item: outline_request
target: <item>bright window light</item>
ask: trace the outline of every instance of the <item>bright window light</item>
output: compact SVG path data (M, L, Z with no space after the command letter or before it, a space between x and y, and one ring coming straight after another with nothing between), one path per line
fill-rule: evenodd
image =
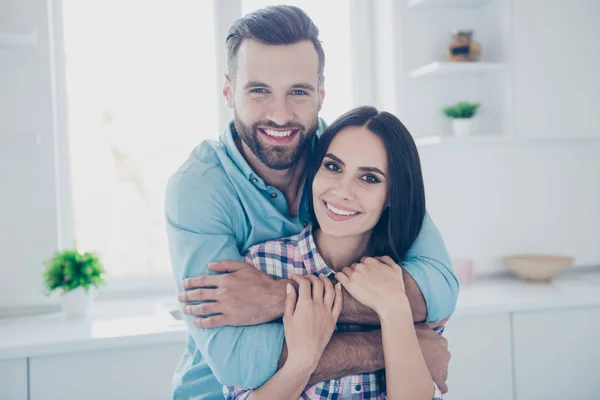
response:
M164 192L168 178L182 163L193 148L205 139L215 139L219 136L217 114L215 44L212 1L184 0L171 1L115 0L93 1L63 0L67 72L68 124L75 221L75 235L79 249L97 251L101 256L110 277L166 275L171 272L164 217Z

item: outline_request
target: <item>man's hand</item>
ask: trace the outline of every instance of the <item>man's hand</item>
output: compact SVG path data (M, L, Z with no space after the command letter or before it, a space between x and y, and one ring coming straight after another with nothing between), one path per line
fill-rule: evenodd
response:
M202 304L184 304L183 313L187 315L202 316L194 319L194 325L203 328L213 328L226 325L235 326L257 325L279 318L283 315L286 295L286 280L275 280L248 264L229 260L225 260L217 263L210 263L209 268L214 271L224 273L219 275L204 275L183 279L182 286L186 291L180 293L178 298L181 303L185 303L202 301Z
M435 325L416 324L415 328L420 347L424 358L428 368L434 381L443 393L447 393L448 389L446 382L448 371L448 364L451 356L448 350L448 342L444 337L437 334L432 328Z

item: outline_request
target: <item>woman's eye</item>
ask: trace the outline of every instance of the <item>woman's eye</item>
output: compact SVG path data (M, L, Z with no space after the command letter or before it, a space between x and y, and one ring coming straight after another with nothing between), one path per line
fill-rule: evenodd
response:
M373 175L364 175L361 179L369 183L379 183L380 181L378 178Z
M334 172L339 172L340 170L339 166L337 164L333 163L326 163L325 162L324 167Z

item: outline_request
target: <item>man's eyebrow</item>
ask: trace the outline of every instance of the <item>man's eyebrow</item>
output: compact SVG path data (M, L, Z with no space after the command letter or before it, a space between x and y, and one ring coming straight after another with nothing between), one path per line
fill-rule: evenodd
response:
M360 167L359 170L364 171L371 172L375 172L382 175L384 177L386 176L384 172L379 169L375 167ZM343 166L345 166L345 164L341 159L334 155L330 153L326 153L325 157L330 158Z
M263 82L257 81L250 81L245 84L244 89L247 89L253 87L262 87L269 88L271 87L267 84Z
M311 91L315 91L315 87L313 85L306 83L298 83L291 86L296 89L303 89Z
M263 82L257 81L248 81L244 87L244 89L247 89L255 87L259 87L270 88L270 85L267 84ZM315 91L315 87L313 85L306 83L297 83L290 86L293 88L298 89L302 89L310 91Z

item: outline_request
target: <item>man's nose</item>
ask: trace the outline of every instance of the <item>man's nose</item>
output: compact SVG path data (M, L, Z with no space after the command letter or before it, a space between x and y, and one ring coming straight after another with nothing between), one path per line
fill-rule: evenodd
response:
M294 117L294 113L292 107L285 98L280 99L275 99L272 103L267 118L272 121L278 125L283 126L287 124L292 121Z

